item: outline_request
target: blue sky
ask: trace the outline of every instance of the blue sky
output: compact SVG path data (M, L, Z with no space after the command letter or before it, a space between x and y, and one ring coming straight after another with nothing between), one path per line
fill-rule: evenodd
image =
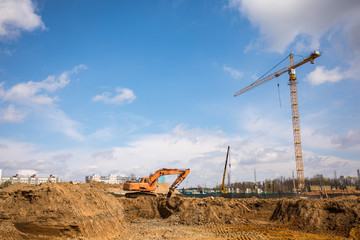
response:
M25 176L35 173L44 176L54 174L66 180L84 180L85 175L96 173L105 175L114 174L143 176L160 168L190 168L191 172L183 186L211 185L220 184L227 147L231 145L231 181L252 181L255 167L258 181L281 176L289 177L295 168L288 78L286 74L237 97L233 97L234 93L250 84L278 63L291 52L300 60L317 48L323 54L314 65L307 64L297 69L299 105L305 172L306 178L319 173L331 177L335 169L338 175L356 175L356 169L360 167L360 115L359 98L360 82L358 66L360 62L360 3L354 0L284 1L249 0L197 1L122 1L68 0L60 1L0 0L0 166L5 176L19 173ZM288 66L287 60L280 67Z

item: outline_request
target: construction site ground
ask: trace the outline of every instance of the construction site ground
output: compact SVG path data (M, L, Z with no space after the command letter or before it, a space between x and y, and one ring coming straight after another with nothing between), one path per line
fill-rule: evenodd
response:
M14 184L0 191L0 239L155 239L360 239L360 197L350 195L328 199L287 198L279 199L258 199L254 197L247 199L230 199L219 197L193 198L186 198L179 196L168 198L162 196L156 197L141 197L133 199L121 197L124 193L121 185L112 185L100 183L83 184L61 183L47 183L36 186L24 184ZM165 194L168 188L168 184L159 184L156 192Z

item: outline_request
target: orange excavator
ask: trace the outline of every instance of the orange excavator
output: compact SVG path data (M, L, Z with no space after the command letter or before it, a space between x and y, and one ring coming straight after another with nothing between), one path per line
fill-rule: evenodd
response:
M130 198L135 198L139 196L143 195L157 196L154 192L156 188L156 183L159 177L160 177L164 175L173 175L178 174L178 176L174 182L170 187L168 192L167 197L170 197L174 191L186 177L189 173L191 169L184 169L186 170L178 169L172 169L164 168L159 170L158 170L153 174L149 177L144 177L137 180L136 182L130 181L124 183L123 189L129 191L136 191L134 192L130 192L125 194L125 197Z

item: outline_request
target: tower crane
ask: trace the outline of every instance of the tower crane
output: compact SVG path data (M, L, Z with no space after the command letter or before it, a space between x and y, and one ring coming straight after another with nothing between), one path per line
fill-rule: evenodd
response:
M235 93L234 96L235 97L248 91L273 79L278 77L284 73L288 72L289 76L290 93L291 101L292 119L293 129L294 143L296 166L297 175L298 183L298 190L301 191L305 188L305 184L303 164L302 150L301 141L300 129L299 114L298 103L297 88L297 84L295 72L295 68L296 68L308 62L315 64L315 58L322 56L319 51L314 51L306 58L301 61L295 63L294 59L293 54L290 53L289 58L289 66L279 70L272 74L262 77L248 86Z
M225 189L225 182L226 170L228 163L229 156L230 146L228 146L226 157L224 171L223 175L222 184L221 191L219 191L223 194L227 193ZM228 186L229 188L230 186L230 184ZM230 181L229 179L229 183L231 182Z

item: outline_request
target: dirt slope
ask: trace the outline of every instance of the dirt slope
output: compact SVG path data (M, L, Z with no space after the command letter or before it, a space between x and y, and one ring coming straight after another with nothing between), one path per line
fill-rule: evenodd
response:
M83 237L93 239L110 239L117 235L124 229L123 224L123 212L122 205L118 202L116 198L100 190L94 188L89 185L74 185L70 183L46 183L36 186L21 184L14 184L5 189L0 192L0 235L2 239L76 239Z
M354 227L360 226L360 197L351 196L349 197L344 197L329 199L287 199L279 201L279 202L271 218L272 221L275 221L288 224L295 228L310 231L332 231L340 235L347 236L353 227L353 231L355 235L356 228Z

